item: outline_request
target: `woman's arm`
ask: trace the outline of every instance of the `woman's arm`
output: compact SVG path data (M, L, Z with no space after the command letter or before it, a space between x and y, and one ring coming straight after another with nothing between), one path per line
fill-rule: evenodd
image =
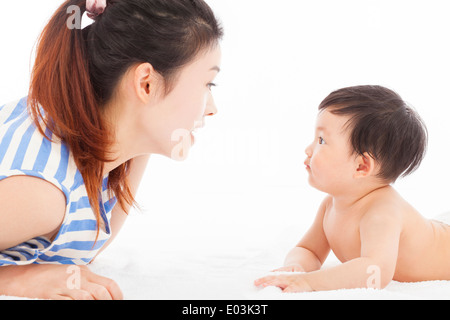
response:
M51 240L59 230L65 214L66 202L63 192L47 181L29 176L14 176L0 181L0 251L7 249L34 238L43 236ZM52 299L122 299L123 295L117 284L111 280L94 274L85 267L81 267L58 265L42 265L32 264L23 266L11 265L5 266L10 262L0 260L0 295L5 295L31 298ZM78 268L81 288L72 288L68 285L71 275L68 268Z
M0 181L0 251L7 249L40 236L45 236L50 240L57 233L64 218L66 206L66 201L64 193L52 184L42 179L29 176L13 176Z

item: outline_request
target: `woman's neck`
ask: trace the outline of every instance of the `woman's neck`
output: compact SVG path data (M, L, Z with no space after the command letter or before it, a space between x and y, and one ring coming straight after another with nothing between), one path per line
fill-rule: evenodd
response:
M116 100L104 108L105 112L104 117L108 132L112 135L112 142L108 152L107 157L112 160L109 162L105 162L103 172L106 175L121 165L136 157L147 154L143 148L144 142L140 139L143 135L139 133L139 128L136 122L136 112L130 112L132 108L130 105L123 101Z

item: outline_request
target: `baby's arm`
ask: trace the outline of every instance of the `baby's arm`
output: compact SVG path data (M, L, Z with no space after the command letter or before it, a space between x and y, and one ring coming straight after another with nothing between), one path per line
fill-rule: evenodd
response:
M289 252L285 260L284 267L274 270L275 271L294 271L309 272L319 270L331 250L323 230L323 219L328 205L331 198L327 197L320 206L315 219L312 225L308 231L297 245L296 247Z
M385 287L393 279L395 271L401 232L402 228L401 215L394 210L387 208L385 210L378 208L380 210L374 210L365 214L360 223L361 257L349 261L336 267L304 274L294 275L271 276L262 278L255 281L255 285L270 286L277 286L281 288L286 292L319 291L343 289L375 287L380 289Z

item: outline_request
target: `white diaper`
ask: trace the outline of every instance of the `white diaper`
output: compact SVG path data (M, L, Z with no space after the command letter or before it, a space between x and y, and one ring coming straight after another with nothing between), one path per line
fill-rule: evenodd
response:
M446 212L446 213L441 214L433 218L433 219L444 223L448 225L450 225L450 212Z

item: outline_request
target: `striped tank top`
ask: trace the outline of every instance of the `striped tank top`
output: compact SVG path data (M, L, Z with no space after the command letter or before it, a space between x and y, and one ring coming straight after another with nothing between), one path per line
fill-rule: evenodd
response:
M96 242L97 230L97 221L91 207L82 176L76 166L72 154L64 143L52 136L47 128L46 135L51 138L52 142L42 136L29 115L27 108L27 97L0 107L0 182L4 179L14 176L30 176L39 178L53 184L64 193L66 200L66 206L64 218L59 231L53 241L42 237L35 238L0 252L0 266L13 265L42 264L69 264L84 265L89 263L108 240L110 236L110 224L111 212L117 201L115 197L108 197L107 186L107 175L103 181L102 194L99 203L101 218L99 235Z

